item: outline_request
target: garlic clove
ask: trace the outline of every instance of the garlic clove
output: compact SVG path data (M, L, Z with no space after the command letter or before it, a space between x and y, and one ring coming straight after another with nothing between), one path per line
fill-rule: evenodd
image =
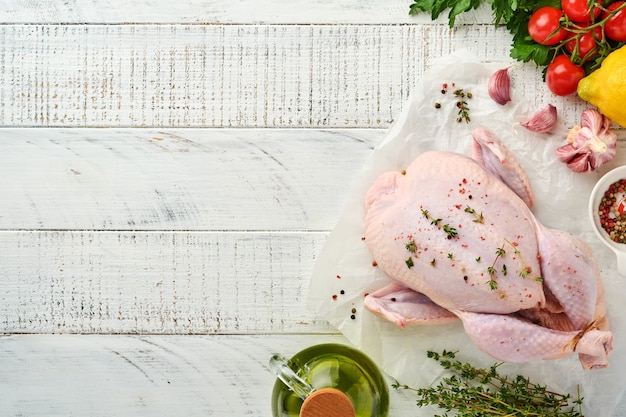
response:
M567 164L568 168L574 172L578 173L589 172L589 152L582 151L571 144L567 144L560 147L556 150L556 155L559 160Z
M603 134L609 131L611 127L611 123L610 119L603 115L596 109L587 109L582 112L581 119L581 127L588 127L592 131L599 135Z
M531 131L536 132L544 133L549 131L556 125L557 119L557 111L556 107L551 104L548 105L538 112L532 117L528 120L519 124Z
M503 105L510 101L511 101L510 92L510 78L508 72L508 67L494 72L490 78L488 85L488 92L491 98L496 102L501 105Z
M594 171L602 165L612 160L616 154L616 147L608 147L606 151L602 153L598 153L592 152L589 156L589 162L590 170Z
M610 128L611 123L609 119L596 110L590 109L584 111L582 115L581 126L575 126L569 131L566 144L560 147L556 151L556 155L559 160L567 164L570 169L575 172L591 172L613 159L616 154L616 149L617 135Z
M592 172L591 166L589 162L590 156L589 154L579 154L570 160L567 164L568 168L574 172L579 173L588 173Z

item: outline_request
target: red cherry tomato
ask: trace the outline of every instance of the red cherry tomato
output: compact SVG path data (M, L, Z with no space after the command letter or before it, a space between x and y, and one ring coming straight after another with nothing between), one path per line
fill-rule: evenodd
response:
M553 62L548 65L546 75L546 83L551 92L559 96L566 96L576 92L578 82L585 76L585 72L583 68L572 63L570 59L565 55L558 55Z
M580 23L588 23L592 21L592 15L590 12L590 8L587 0L561 0L561 6L564 12L572 21ZM594 20L599 16L601 12L601 8L597 6L593 6L593 16ZM601 6L603 2L599 1L598 2Z
M578 46L576 55L582 63L588 61L598 54L597 48L597 41L602 40L602 30L599 26L582 34L576 39L575 34L571 34L572 36L570 40L565 45L566 50L572 55Z
M626 8L622 8L622 9L612 16L606 23L604 28L606 36L610 39L614 40L619 42L626 41ZM618 1L608 6L607 8L609 12L603 12L603 18L607 17L609 13L615 11L619 7L625 3L624 1Z
M562 11L556 8L550 6L546 6L540 8L531 15L528 24L528 30L531 37L535 42L544 45L553 45L559 43L566 38L567 32L560 24L560 20L564 15Z

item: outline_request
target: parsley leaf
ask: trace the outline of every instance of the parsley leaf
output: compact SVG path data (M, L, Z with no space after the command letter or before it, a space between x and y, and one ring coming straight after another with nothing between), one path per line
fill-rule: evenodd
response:
M482 0L414 0L414 1L409 10L409 14L413 15L422 12L426 12L430 11L432 20L436 19L446 10L450 9L448 14L449 26L453 27L455 23L455 17L472 9L476 9L480 4Z
M530 42L517 42L512 45L510 53L511 57L519 61L526 62L532 61L538 66L548 65L554 56L554 51L550 48L546 46Z

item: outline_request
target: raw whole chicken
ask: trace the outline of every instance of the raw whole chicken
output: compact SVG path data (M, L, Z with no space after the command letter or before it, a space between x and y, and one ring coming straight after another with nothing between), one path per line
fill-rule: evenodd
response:
M530 210L534 200L529 180L522 168L500 141L489 132L481 128L474 130L472 157L450 152L430 151L418 156L404 172L388 172L377 179L366 195L365 240L375 262L391 279L391 283L365 297L365 308L403 327L407 324L438 324L460 319L467 334L481 350L500 360L514 362L558 358L576 352L584 369L606 368L613 343L613 335L609 330L601 278L593 253L587 244L572 234L548 228L539 223Z

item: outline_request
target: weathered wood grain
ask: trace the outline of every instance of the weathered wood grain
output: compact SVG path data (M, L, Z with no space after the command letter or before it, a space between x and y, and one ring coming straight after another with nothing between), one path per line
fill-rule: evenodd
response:
M309 0L181 0L174 2L167 0L140 1L104 0L67 0L63 1L39 0L6 0L0 3L0 22L13 23L173 23L202 23L289 24L296 23L307 24L312 23L333 24L342 23L395 24L418 23L426 24L430 22L430 15L408 16L411 0L396 0L374 1L345 0L339 1ZM491 22L487 14L471 12L458 18L459 23ZM446 22L445 18L441 17L438 22Z
M327 233L299 232L183 232L0 231L0 333L53 333L208 334L326 333L334 331L325 321L317 318L306 307L309 282L315 259L326 239Z
M26 25L0 25L0 125L6 127L358 127L386 128L397 118L416 83L436 58L465 47L480 60L509 65L509 36L504 29L486 25L463 26L452 30L445 25ZM556 98L549 95L537 69L530 65L515 68L513 88L542 107L547 100L555 103L566 120L577 121L584 103L570 98Z
M0 230L180 230L247 231L330 230L337 220L352 186L373 148L384 135L384 129L311 130L307 129L187 129L171 130L141 129L0 129L0 214Z
M271 336L110 336L60 335L13 335L0 337L0 362L4 365L0 376L0 408L5 416L47 417L54 416L107 417L149 416L161 417L200 416L271 416L271 394L275 378L267 363L272 353L280 353L288 357L309 346L320 343L348 343L342 336L277 335ZM391 390L390 415L413 415L416 409L413 395Z

